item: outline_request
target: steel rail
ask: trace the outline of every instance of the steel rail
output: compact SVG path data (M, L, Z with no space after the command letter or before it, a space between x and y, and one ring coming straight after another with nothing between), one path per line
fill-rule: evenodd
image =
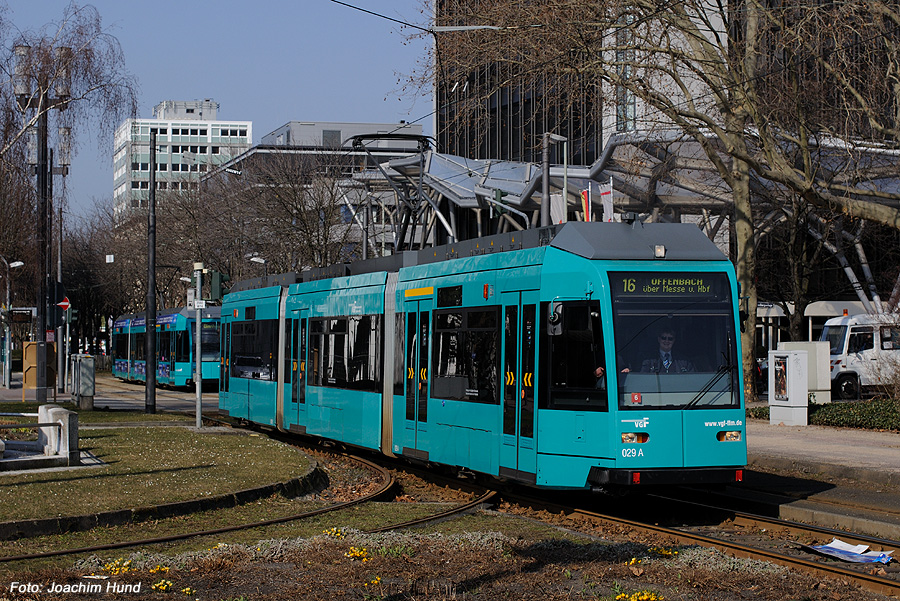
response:
M4 557L0 557L0 563L5 563L84 553L90 553L139 546L146 546L204 536L209 536L267 526L304 519L374 501L386 495L397 484L390 471L370 461L349 455L344 455L350 459L358 462L380 474L383 480L382 486L375 491L359 498L307 512L244 524L153 538L143 539L76 548Z
M499 494L495 491L488 491L479 497L465 504L447 510L443 512L401 523L363 531L366 534L371 534L396 530L407 528L439 520L448 517L463 513L483 504L490 503Z
M796 568L822 576L843 579L858 584L870 591L890 595L900 596L900 582L878 576L816 562L742 544L686 531L570 507L565 507L557 504L523 496L508 497L508 501L547 508L553 507L555 513L564 512L577 514L594 521L611 523L620 526L626 526L636 530L663 536L682 544L695 544L716 549L733 557L751 559L762 559L785 567Z
M751 513L689 500L661 495L647 495L672 503L677 503L710 511L716 511L734 516L736 525L738 520L760 524L765 524L772 527L805 534L814 533L836 537L840 536L846 542L851 542L855 544L878 545L885 551L891 550L900 551L900 541L853 533L813 524L809 524ZM833 503L837 508L843 505Z

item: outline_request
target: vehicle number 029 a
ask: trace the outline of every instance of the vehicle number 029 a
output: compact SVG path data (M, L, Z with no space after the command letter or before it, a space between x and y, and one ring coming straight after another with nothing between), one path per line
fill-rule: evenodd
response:
M634 448L622 448L622 458L628 458L643 457L643 450Z

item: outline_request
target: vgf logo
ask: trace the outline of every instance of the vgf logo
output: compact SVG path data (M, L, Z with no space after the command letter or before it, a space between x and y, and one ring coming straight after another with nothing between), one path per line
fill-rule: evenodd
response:
M649 417L643 417L638 419L624 419L620 421L623 423L633 423L635 428L645 428L649 427Z

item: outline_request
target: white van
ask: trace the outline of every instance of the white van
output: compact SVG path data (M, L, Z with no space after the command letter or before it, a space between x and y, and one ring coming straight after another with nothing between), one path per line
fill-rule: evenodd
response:
M819 340L829 342L831 371L832 393L840 399L858 399L861 392L886 384L900 377L900 315L862 315L847 315L827 320Z

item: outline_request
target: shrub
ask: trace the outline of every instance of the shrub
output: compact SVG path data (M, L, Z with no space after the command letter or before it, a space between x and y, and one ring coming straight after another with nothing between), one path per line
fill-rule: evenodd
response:
M839 427L900 431L900 401L893 399L879 398L869 400L853 402L842 402L810 406L809 424Z
M813 404L809 406L808 420L810 424L823 426L900 431L900 401L886 398L876 398L863 401L835 402L827 404ZM747 418L769 420L769 406L759 406L746 409Z

